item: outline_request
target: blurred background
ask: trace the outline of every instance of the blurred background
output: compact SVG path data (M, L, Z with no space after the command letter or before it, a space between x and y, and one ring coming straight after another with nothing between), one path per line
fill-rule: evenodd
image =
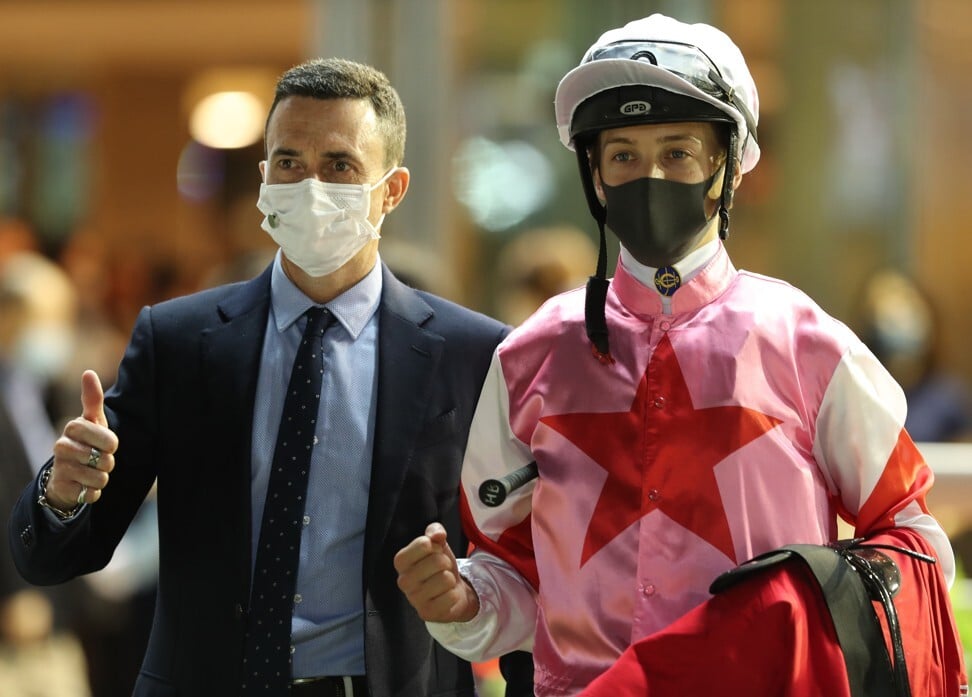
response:
M737 193L728 247L737 267L782 278L803 289L867 340L908 390L914 439L936 443L934 463L943 481L939 514L959 549L967 549L969 456L963 445L972 429L966 402L972 375L972 239L970 233L972 162L972 3L963 0L216 0L0 0L0 410L0 426L19 436L17 456L3 455L5 500L37 471L64 419L76 416L79 370L94 366L109 384L140 306L260 271L274 250L256 209L263 126L277 75L312 55L335 55L371 63L387 73L405 103L409 127L406 162L413 175L408 197L383 226L382 258L410 282L516 324L549 295L582 284L594 268L596 231L580 188L574 157L557 140L552 104L556 83L603 31L655 11L722 27L743 50L759 88L761 161ZM146 504L144 540L138 530L107 572L49 597L52 618L27 636L65 629L64 665L89 677L59 687L59 695L128 695L152 598L151 500ZM25 661L8 639L0 649L0 670L23 671ZM20 636L3 612L4 636ZM50 683L50 654L37 662ZM2 590L23 599L12 580ZM37 618L37 604L18 616Z

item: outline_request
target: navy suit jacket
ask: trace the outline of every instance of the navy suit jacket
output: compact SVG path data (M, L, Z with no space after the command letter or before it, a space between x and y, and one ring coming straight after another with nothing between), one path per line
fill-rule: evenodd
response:
M239 684L248 607L251 561L250 456L256 383L270 303L269 268L258 278L168 301L140 311L115 384L106 394L106 413L120 443L111 480L102 497L61 532L50 532L36 503L36 481L24 492L13 513L9 532L15 560L25 578L35 584L54 584L104 567L151 486L157 478L160 545L160 576L153 628L134 693L135 697L234 694ZM509 329L501 323L434 296L406 287L385 268L379 315L378 386L374 448L361 584L366 624L366 671L372 696L473 695L471 667L436 645L396 584L393 555L434 521L445 523L455 554L465 555L467 542L460 525L459 473L470 422L494 348ZM359 570L333 569L351 582Z

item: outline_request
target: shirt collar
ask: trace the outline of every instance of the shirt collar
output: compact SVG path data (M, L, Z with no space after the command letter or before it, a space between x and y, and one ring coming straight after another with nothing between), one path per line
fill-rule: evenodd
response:
M682 283L687 283L710 260L714 257L719 250L720 243L719 239L713 239L692 252L673 265L681 279ZM657 269L640 263L622 245L620 256L621 262L627 271L644 285L649 288L655 289L654 280Z
M363 330L378 308L382 287L381 262L379 258L370 272L356 284L326 304L328 309L355 340ZM281 258L282 251L278 250L274 260L271 275L271 303L275 325L279 332L284 332L310 308L317 304L300 290L287 276L282 267Z
M714 254L711 258L703 255L704 260L687 272L692 274L690 282L686 282L669 298L660 295L653 287L649 288L623 263L619 264L615 275L611 282L612 293L622 305L635 314L644 316L660 314L681 314L696 310L722 294L730 284L737 273L722 242L716 239ZM671 301L667 306L663 301ZM699 250L707 249L708 244Z

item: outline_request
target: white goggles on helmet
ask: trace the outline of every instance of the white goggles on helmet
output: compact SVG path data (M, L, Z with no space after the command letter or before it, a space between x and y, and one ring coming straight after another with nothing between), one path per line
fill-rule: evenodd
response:
M645 61L677 76L703 92L733 107L743 116L750 134L756 141L756 128L755 121L750 111L735 95L733 89L723 77L714 62L700 49L693 45L675 42L644 41L626 40L617 42L592 50L583 63L606 59L623 59Z

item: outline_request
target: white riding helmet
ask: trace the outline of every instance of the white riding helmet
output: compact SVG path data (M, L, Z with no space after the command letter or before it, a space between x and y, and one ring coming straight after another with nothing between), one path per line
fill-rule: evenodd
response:
M611 114L601 114L599 119L575 123L578 107L596 95L615 88L631 86L655 87L702 102L725 113L736 126L736 154L742 174L752 170L761 155L755 136L759 113L759 102L755 84L740 50L725 33L705 23L687 24L660 14L654 14L606 32L588 49L578 66L566 74L559 84L555 96L556 123L562 144L573 150L575 135L638 123L695 120L682 110L672 116L652 111L650 102L633 105L626 114L613 109Z

